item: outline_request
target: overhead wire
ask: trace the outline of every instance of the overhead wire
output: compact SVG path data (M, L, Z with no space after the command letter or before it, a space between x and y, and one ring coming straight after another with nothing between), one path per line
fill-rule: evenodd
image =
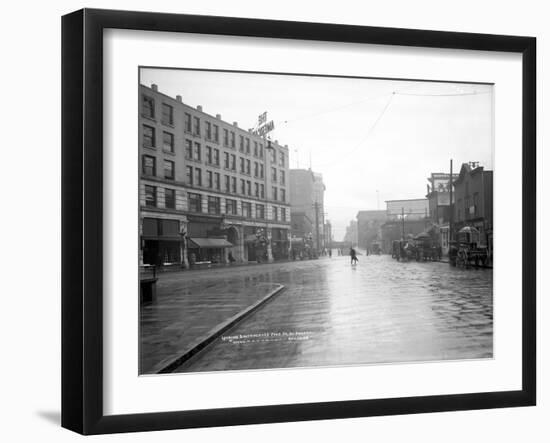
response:
M438 94L416 93L409 93L397 92L393 93L396 95L407 96L433 97L442 97L465 96L471 96L487 94L491 92L492 91L475 91L471 92L460 93Z
M303 120L338 111L339 110L369 101L373 101L387 96L390 94L385 93L380 95L369 97L342 105L335 107L326 109L326 110L306 115L292 119L287 120L283 120L276 122L279 124L287 124L292 123Z
M350 155L356 152L361 146L371 135L389 107L396 92L393 92L390 96L384 107L379 114L376 119L367 132L367 134L355 145L353 149L342 155L336 161L332 161L329 163L318 165L319 166L333 165L339 163L343 160L347 159Z

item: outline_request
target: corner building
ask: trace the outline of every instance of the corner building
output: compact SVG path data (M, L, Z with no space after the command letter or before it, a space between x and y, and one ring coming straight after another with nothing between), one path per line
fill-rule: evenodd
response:
M202 106L192 107L182 102L181 96L173 98L159 92L156 84L149 87L140 84L139 95L140 105L139 130L140 179L139 192L140 262L144 264L193 266L202 262L220 263L258 261L269 261L288 258L290 237L289 175L288 148L275 142L268 146L265 139L239 127L237 122L229 123L222 120L220 115L212 116L202 111Z

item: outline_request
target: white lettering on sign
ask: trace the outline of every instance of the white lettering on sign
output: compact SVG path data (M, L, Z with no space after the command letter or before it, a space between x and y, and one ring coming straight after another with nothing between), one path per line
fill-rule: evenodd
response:
M270 121L265 124L254 131L254 134L258 135L262 137L266 135L268 133L274 130L274 121Z
M267 118L267 112L263 112L265 113L260 114L258 118L258 122L259 126L266 122Z

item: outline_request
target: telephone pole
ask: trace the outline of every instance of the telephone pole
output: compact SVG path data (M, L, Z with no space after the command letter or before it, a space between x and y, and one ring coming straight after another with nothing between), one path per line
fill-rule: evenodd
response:
M317 252L319 252L320 246L320 241L319 222L319 203L316 201L314 204L315 211L315 215L316 235L316 246Z
M404 207L402 207L402 239L405 240L405 222Z
M449 221L449 241L453 241L453 228L454 216L453 193L453 161L454 160L450 159L450 165L449 188L450 197L449 206L450 210Z

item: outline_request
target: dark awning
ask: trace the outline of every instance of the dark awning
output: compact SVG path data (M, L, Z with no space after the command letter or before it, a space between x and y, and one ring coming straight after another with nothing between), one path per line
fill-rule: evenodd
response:
M418 234L413 238L416 239L422 239L431 238L431 235L427 232L425 231Z
M190 238L191 247L195 246L199 248L221 248L232 247L233 244L224 239L212 238Z
M479 234L479 231L474 227L470 226L466 226L459 230L459 233L474 233Z

